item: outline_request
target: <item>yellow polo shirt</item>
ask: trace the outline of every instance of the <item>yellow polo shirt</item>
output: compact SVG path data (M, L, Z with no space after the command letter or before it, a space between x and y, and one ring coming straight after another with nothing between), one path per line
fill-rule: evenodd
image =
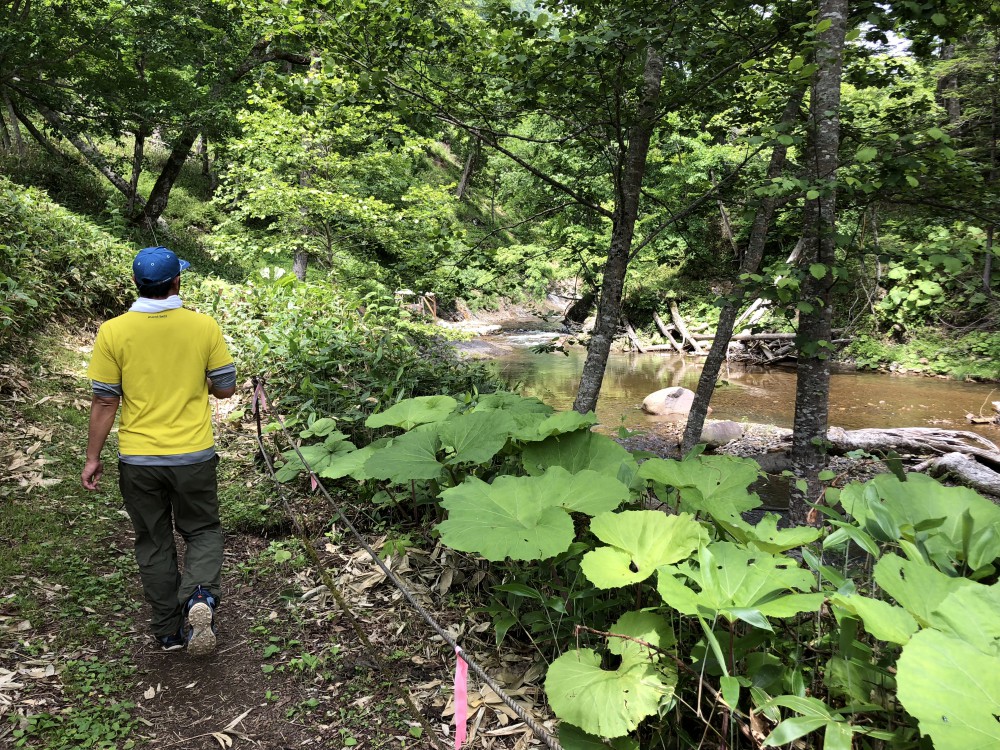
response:
M210 448L214 445L206 372L232 363L219 326L213 317L182 308L153 313L131 311L105 322L99 329L88 371L90 380L121 386L123 394L119 434L119 450L122 455L158 456L191 453Z

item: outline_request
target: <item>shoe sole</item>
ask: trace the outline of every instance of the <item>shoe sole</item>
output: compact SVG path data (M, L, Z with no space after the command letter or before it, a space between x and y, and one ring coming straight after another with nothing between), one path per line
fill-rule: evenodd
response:
M192 631L187 646L188 653L194 656L202 656L212 652L216 646L216 637L212 629L213 611L207 603L199 602L192 607L188 614L188 621Z

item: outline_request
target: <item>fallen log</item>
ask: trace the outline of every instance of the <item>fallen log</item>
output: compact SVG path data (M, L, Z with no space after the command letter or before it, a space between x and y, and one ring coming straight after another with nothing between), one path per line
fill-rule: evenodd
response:
M684 354L683 346L674 339L671 329L665 324L658 314L654 312L653 317L654 322L661 334L668 342L671 347L679 354Z
M643 344L630 323L627 319L624 322L627 336L639 353L645 353L648 349L647 345Z
M691 336L680 314L676 301L671 301L670 307L671 317L674 324L681 335L683 341L690 343L691 346L695 353L700 354L705 354L701 344Z
M1000 448L990 440L974 432L915 427L902 428L847 430L832 426L828 431L828 438L835 451L844 453L856 450L869 452L890 450L920 455L935 454L941 455L958 452L975 456L977 460L1000 469Z
M955 480L976 490L1000 497L1000 447L988 439L974 432L919 427L847 430L837 427L830 427L827 434L831 453L840 455L859 450L874 454L892 452L921 457L932 456L912 467L911 472L926 471L935 475L950 474ZM776 428L770 453L752 457L768 471L776 471L789 467L786 463L791 448L792 430Z
M1000 496L1000 474L964 453L954 452L930 459L914 467L914 471L925 471L933 476L939 477L949 475L962 484L980 492Z

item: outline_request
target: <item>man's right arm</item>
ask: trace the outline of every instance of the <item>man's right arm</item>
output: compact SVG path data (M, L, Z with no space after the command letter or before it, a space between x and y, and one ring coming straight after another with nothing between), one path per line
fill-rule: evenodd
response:
M100 456L108 436L113 426L121 398L95 395L92 398L85 467L80 478L85 489L96 490L103 473L103 466Z

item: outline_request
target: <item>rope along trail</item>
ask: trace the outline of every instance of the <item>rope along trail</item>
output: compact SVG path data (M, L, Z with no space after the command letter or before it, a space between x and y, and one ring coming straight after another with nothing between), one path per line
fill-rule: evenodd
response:
M300 451L281 416L272 407L261 378L255 376L252 381L254 386L253 411L256 422L258 447L284 506L295 526L298 535L325 584L350 620L355 631L382 671L387 673L379 654L335 585L329 572L322 564L316 551L294 513L286 496L275 476L275 471L263 442L261 405L277 420L281 431L307 472L313 487L319 489L327 501L369 556L432 630L453 649L457 657L465 661L474 674L493 690L496 694L525 724L542 743L551 750L562 750L559 741L519 704L472 658L464 652L457 642L418 601L406 585L379 557L377 553L364 539L345 514L341 506L333 499ZM429 736L435 737L435 745L440 747L435 735L409 695L395 681L389 683L398 691L406 704Z

